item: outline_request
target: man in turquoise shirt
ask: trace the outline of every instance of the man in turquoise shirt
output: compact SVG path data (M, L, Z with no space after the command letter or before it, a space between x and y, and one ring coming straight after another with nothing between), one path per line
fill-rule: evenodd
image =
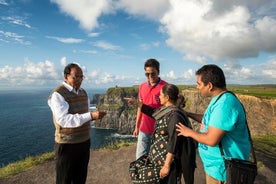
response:
M250 151L250 142L246 122L246 117L241 102L232 94L227 92L225 78L223 71L217 65L205 65L196 72L197 80L197 87L203 97L210 97L212 98L204 114L205 115L188 112L186 112L189 117L201 123L200 132L196 132L181 125L177 125L178 135L182 135L187 137L191 137L199 143L198 149L206 174L206 184L219 184L226 183L226 171L224 162L218 145L221 141L225 157L236 158L247 160L249 159Z

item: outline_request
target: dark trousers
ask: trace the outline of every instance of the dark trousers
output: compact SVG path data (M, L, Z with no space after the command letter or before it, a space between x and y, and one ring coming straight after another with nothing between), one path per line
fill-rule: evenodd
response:
M87 171L90 155L90 140L86 141L82 143L72 144L55 144L56 168L56 184L85 184L87 175Z

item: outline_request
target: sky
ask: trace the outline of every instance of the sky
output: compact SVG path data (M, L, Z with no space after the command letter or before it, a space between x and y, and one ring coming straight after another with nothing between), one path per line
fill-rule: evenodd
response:
M160 77L170 83L181 85L196 85L195 71L205 64L215 64L222 68L225 74L227 84L240 84L244 85L259 84L276 84L276 0L270 0L117 0L0 0L0 89L11 89L54 88L63 81L63 70L66 65L73 62L78 64L83 68L85 78L81 87L88 88L107 88L116 86L123 87L137 85L146 80L144 73L144 62L150 58L156 58L160 63Z

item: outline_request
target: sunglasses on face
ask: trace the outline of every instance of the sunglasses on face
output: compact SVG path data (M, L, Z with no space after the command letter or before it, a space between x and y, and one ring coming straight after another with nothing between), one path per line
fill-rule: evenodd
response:
M151 77L155 77L157 74L154 72L150 73L145 73L145 76L148 77L151 75Z

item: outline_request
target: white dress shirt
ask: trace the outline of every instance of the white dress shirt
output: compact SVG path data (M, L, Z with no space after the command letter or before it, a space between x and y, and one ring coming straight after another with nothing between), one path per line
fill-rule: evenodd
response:
M48 104L50 107L54 116L55 117L58 124L62 127L67 128L71 128L78 127L84 124L85 122L90 121L92 120L91 115L89 111L87 113L79 114L69 114L68 112L69 108L69 104L65 101L64 97L57 92L53 92L51 96L48 100ZM68 90L78 94L78 90L77 92L73 87L69 85L65 82L63 82L63 84ZM89 108L89 103L90 105L89 97L88 99L88 110Z

